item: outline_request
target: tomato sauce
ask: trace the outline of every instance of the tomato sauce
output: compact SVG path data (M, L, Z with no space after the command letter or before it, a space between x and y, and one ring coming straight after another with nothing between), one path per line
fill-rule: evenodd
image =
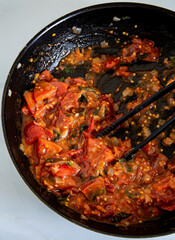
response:
M138 137L146 138L151 132L150 126L153 120L157 119L159 126L164 122L156 111L156 103L151 105L117 128L116 134L96 139L95 135L123 115L122 107L125 103L125 111L129 111L145 100L163 87L159 79L159 73L155 70L137 73L130 71L129 66L138 61L153 63L159 63L160 52L153 41L146 39L133 38L131 42L123 47L118 55L112 55L105 54L95 55L93 46L86 49L76 49L61 61L57 69L57 73L62 74L58 77L46 70L35 77L33 88L24 93L25 104L22 109L23 120L21 149L28 158L30 163L30 169L38 183L57 196L58 200L70 208L80 213L81 217L85 219L91 218L100 221L123 226L141 223L143 221L153 219L161 215L163 211L175 211L175 159L173 154L169 159L163 152L161 144L166 147L175 144L175 129L163 134L148 144L127 162L121 158L133 147L132 136L129 132L129 128L134 129L139 128ZM115 102L111 93L103 94L97 87L98 83L103 75L110 72L112 76L120 79L120 83L114 91L116 95L121 91L121 97ZM71 72L83 65L89 65L84 77L71 77ZM166 95L164 108L170 111L174 108L174 92ZM139 82L135 83L136 73L139 77ZM169 70L169 58L165 63ZM128 86L122 89L123 83L128 83ZM173 75L170 81L175 81Z

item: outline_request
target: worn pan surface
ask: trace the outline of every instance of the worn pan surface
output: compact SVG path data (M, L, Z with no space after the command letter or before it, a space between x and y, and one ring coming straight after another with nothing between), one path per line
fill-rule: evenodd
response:
M175 212L167 213L159 219L152 221L148 221L141 224L129 227L127 229L89 220L82 220L78 214L60 204L52 194L40 187L33 177L29 170L29 165L27 159L19 148L21 141L21 115L20 110L23 103L23 91L32 87L32 81L35 73L40 72L46 69L53 71L61 59L77 46L81 47L85 47L99 43L105 40L112 42L122 35L122 32L128 32L130 35L137 34L143 38L146 37L156 42L157 46L162 49L162 58L165 56L175 56L175 13L168 10L152 6L142 4L124 3L112 3L108 4L98 5L76 11L65 16L57 20L48 26L39 33L26 45L17 58L10 71L5 85L2 102L2 122L5 140L11 157L15 165L21 176L34 193L48 206L62 216L73 222L90 229L99 232L117 236L134 237L145 237L162 235L174 232L175 226ZM83 29L79 35L72 32L73 25ZM112 91L114 87L113 83L107 88L101 83L100 87L102 91L108 88L108 92ZM127 20L116 22L112 20L114 16ZM115 27L114 34L109 34L109 31ZM140 64L139 69L145 68L144 64ZM129 15L129 20L126 19Z

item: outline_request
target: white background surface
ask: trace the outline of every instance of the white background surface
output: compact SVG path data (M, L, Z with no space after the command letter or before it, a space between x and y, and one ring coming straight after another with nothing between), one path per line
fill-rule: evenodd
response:
M19 175L12 162L8 154L4 141L1 126L0 129L0 240L66 240L70 239L83 240L94 240L125 239L100 234L80 227L66 220L58 215L43 204L31 191L25 184ZM0 99L2 96L3 88L9 71L14 61L18 54L25 45L37 32L50 23L60 17L74 10L96 4L107 2L116 2L118 1L88 0L0 0ZM130 2L138 2L151 4L167 8L175 11L175 0L162 0L134 1L130 0ZM175 240L175 233L168 236L153 238L157 240ZM128 2L124 0L120 2Z

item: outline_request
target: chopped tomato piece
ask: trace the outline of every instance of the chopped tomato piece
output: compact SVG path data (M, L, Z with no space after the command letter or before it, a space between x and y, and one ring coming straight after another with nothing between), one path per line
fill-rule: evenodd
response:
M153 156L155 153L160 151L158 148L158 144L155 138L154 140L153 140L143 147L142 150L150 156Z
M53 78L53 77L50 72L51 71L45 70L39 75L38 79L41 81L49 81L50 82Z
M88 85L86 81L81 78L74 78L71 80L75 83L79 83L82 84L86 86Z
M171 200L167 203L159 203L158 206L162 209L169 211L174 211L175 209L175 199Z
M149 55L142 60L152 62L157 62L159 58L159 52L158 48L154 47L156 48L152 49L151 53L147 54Z
M110 94L104 94L106 95L101 95L99 99L100 99L102 105L104 103L106 107L106 110L105 115L108 116L108 115L111 116L111 115L114 116L115 114L114 106L114 102Z
M65 177L67 176L63 177L55 176L55 178L56 184L55 184L58 189L63 190L70 189L70 188L75 186L76 188L77 183L74 177L75 176L68 175L70 176Z
M157 62L159 58L159 52L157 48L153 46L156 44L152 41L147 39L144 39L142 42L142 51L145 53L147 53L147 56L144 58L143 59L144 61Z
M85 132L83 132L86 139L86 153L87 157L89 160L89 166L91 169L90 168L88 172L87 170L87 174L90 174L94 176L99 176L99 174L103 174L103 171L107 163L111 162L115 157L111 150L105 145L103 140L95 139L89 136L89 134Z
M127 61L125 62L130 62L136 59L137 55L137 52L139 52L141 48L142 47L141 42L139 43L134 43L130 45L125 48L124 47L121 51L122 60Z
M142 88L138 87L135 90L136 96L137 94L137 99L127 103L126 107L127 111L131 111L129 110L133 109L147 99L150 95L147 91L142 90ZM138 115L142 113L148 109L149 109L151 105L149 106L138 113L137 113Z
M133 38L132 43L125 48L124 47L121 51L122 59L123 60L127 62L130 62L136 59L138 52L141 56L144 54L146 54L146 56L141 60L153 62L157 62L159 59L159 52L157 48L155 47L154 46L154 42L146 39L142 41L141 39Z
M115 188L114 184L110 182L108 178L107 177L105 178L104 179L106 190L107 192L114 193L115 192Z
M75 168L66 164L58 165L60 164L56 164L52 166L51 169L52 173L54 176L63 177L72 175L76 175L79 172L80 168Z
M33 116L35 119L38 118L44 117L43 116L44 114L47 108L46 109L47 104L44 105L37 110Z
M29 114L29 110L27 106L25 105L24 105L21 110L24 115L28 115Z
M38 157L43 157L41 158L47 159L55 157L62 151L62 147L61 147L57 144L48 140L40 138L37 141L36 148Z
M103 207L106 207L106 212L103 212L101 216L103 218L105 218L111 216L115 213L116 208L116 204L114 203L108 203Z
M47 128L43 129L45 130L45 135L46 133L47 140L51 140L53 136L53 131Z
M82 191L86 197L90 200L95 200L96 197L102 195L106 194L105 193L105 188L104 179L101 177L99 177L95 179L88 182L83 186L83 190Z
M118 57L108 57L104 63L102 64L105 69L109 69L113 68L119 64L120 60L120 58Z
M45 136L45 132L43 128L41 126L37 125L33 122L30 123L24 127L24 137L27 144L31 144L35 142L37 139L43 137L41 136Z
M71 125L72 121L71 121L70 117L67 116L60 110L58 114L58 116L56 122L56 127L62 129L60 130L64 129L63 130L67 127L67 128Z
M127 77L133 73L129 72L128 71L128 67L126 66L120 66L115 72L116 76L123 77Z
M72 196L71 197L71 201L69 201L69 206L72 210L73 209L78 212L82 210L84 206L85 202L86 204L87 199L83 193L81 192L79 192L77 193Z
M65 82L70 85L79 86L81 86L79 85L86 87L84 86L88 86L87 82L81 78L80 77L74 78L69 77L65 79Z
M91 137L87 133L83 132L86 138L87 138L86 148L86 152L87 156L92 160L93 163L93 160L97 161L97 159L107 161L105 162L109 162L114 159L114 156L111 150L104 144L103 140L96 139Z
M115 157L119 159L123 157L131 148L131 141L132 140L128 139L124 141L119 140L121 141L120 146L118 146L114 147Z
M51 86L53 85L49 83L44 81L42 81L35 84L34 92L34 95L36 102L40 102L45 99L54 97L57 91L57 87Z
M33 115L34 118L42 118L45 113L46 110L51 109L52 109L57 102L57 98L56 100L55 97L53 101L43 105L37 110L35 112Z
M83 148L79 148L81 149L74 150L60 154L60 158L64 157L68 157L77 155L83 153Z
M174 175L170 174L172 175L164 176L158 180L160 181L158 181L153 184L154 194L154 198L156 198L158 206L163 209L169 211L174 211L175 209L175 179Z
M114 204L115 202L119 200L118 197L118 195L117 194L113 195L109 195L105 194L107 195L102 195L97 197L96 199L99 204L103 206L106 205L110 204Z
M67 83L56 81L58 82L51 82L51 85L54 85L52 86L57 87L57 93L56 91L57 96L63 96L67 91L69 85Z
M33 92L29 91L27 91L24 93L24 97L26 101L28 107L31 114L34 114L36 109L36 102L35 101Z
M168 161L168 159L164 154L160 153L155 153L151 159L151 161L153 168L159 173L157 174L162 174L164 171Z
M121 147L120 146L116 146L115 148L114 146L114 150L116 158L120 159L121 158L124 156L124 153Z
M91 122L87 130L85 131L90 134L94 131L95 127L94 117L93 119L92 117Z
M75 92L69 91L71 92L67 92L63 97L61 101L61 108L66 111L70 111L71 109L78 108L79 106L79 101L78 101L81 96L81 94L82 93L78 92L79 93Z

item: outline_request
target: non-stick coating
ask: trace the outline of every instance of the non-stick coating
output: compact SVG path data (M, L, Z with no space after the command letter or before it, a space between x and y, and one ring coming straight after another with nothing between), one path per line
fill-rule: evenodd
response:
M23 92L32 86L32 80L35 73L40 72L46 69L53 71L61 59L77 46L82 47L87 47L99 43L104 40L113 41L122 35L122 32L128 32L130 36L133 34L137 34L143 38L146 37L151 39L156 42L157 46L162 49L162 55L169 56L175 55L175 30L174 26L175 22L175 13L161 8L141 4L125 3L112 3L108 4L99 5L83 9L69 14L57 20L44 29L31 40L22 51L17 58L9 73L4 90L2 105L2 122L5 140L12 159L21 176L35 194L46 204L58 213L69 220L89 229L100 232L117 236L134 237L145 237L162 235L174 232L175 222L175 213L167 213L160 219L129 227L127 229L103 223L87 220L80 219L80 215L62 205L60 205L55 196L40 187L33 177L29 170L29 165L27 159L19 148L21 141L21 114L20 110L23 103ZM83 29L79 35L73 34L72 29L73 25ZM130 16L130 20L122 20L118 22L113 21L114 16L120 18ZM115 34L109 34L109 30L115 28ZM135 25L139 26L136 29Z

